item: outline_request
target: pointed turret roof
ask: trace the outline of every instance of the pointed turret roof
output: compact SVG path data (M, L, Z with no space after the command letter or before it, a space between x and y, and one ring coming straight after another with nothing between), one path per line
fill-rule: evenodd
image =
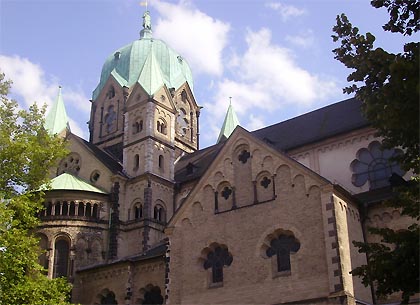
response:
M224 141L230 136L236 127L240 125L239 121L236 114L234 110L231 102L230 101L229 105L223 124L218 138L217 143Z
M69 121L67 116L65 107L61 92L61 86L59 86L59 90L57 98L51 109L46 117L45 124L45 128L52 134L60 134L65 130L70 131Z

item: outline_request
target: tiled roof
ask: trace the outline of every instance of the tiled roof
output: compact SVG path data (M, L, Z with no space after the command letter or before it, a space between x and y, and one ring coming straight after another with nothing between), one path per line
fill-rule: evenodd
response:
M213 161L223 146L225 142L222 142L217 144L201 150L197 151L193 153L184 155L175 165L175 181L178 183L182 183L196 179L202 176Z
M272 145L279 150L286 151L316 142L337 135L371 125L362 115L361 108L361 101L352 98L316 110L288 120L252 132L252 134L258 138L263 140Z
M331 137L337 135L361 128L369 126L368 122L362 115L360 101L353 98L333 104L285 121L254 131L251 134L273 146L280 151L286 151ZM182 183L196 179L201 177L217 155L222 147L224 142L217 144L184 156L177 163L175 169L175 179L177 183Z

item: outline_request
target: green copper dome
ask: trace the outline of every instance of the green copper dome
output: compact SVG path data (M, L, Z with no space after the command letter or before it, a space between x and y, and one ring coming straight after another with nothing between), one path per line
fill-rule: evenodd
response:
M140 34L140 39L135 41L130 44L118 49L109 56L103 66L100 81L93 93L93 99L95 100L104 86L110 75L113 75L120 85L130 87L137 82L151 95L164 84L169 88L173 88L178 89L184 82L188 82L189 86L193 91L193 83L191 69L184 59L164 42L160 40L152 38L151 32L150 17L147 11L142 18L144 18L143 29Z

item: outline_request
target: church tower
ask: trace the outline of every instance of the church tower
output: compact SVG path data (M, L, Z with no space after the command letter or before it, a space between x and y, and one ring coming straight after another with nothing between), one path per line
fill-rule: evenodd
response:
M121 188L119 214L120 220L124 222L133 222L127 236L138 240L138 232L141 231L142 247L122 250L122 255L129 255L146 249L163 236L163 225L173 215L174 166L175 162L182 154L194 152L198 149L199 138L198 123L200 109L195 100L193 92L193 83L191 70L186 61L163 41L153 38L150 14L147 10L143 16L143 25L139 39L113 52L106 60L103 66L100 81L93 93L91 116L89 124L91 142L117 158L122 164L128 180L123 183Z

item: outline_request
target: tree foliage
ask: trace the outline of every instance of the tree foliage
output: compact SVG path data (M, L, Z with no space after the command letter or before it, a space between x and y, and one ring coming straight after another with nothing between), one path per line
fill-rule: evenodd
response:
M5 75L0 73L0 96L1 100L0 115L0 255L0 304L4 305L23 304L68 304L66 300L71 288L64 279L57 279L51 280L46 277L43 267L38 264L38 258L41 253L38 243L38 239L32 234L38 223L37 213L42 207L43 193L36 191L48 181L49 170L65 153L63 140L55 136L51 136L44 128L44 116L45 108L40 108L35 104L27 110L19 110L17 103L7 97L10 87L10 82L5 80Z
M420 169L419 120L419 42L409 42L404 45L401 53L395 54L374 47L375 37L370 33L360 34L359 29L351 24L346 15L342 14L336 18L337 23L332 30L336 33L332 37L335 42L340 42L341 46L333 50L336 59L352 70L347 79L351 84L342 90L346 93L354 93L356 98L362 101L364 115L378 131L378 136L382 136L384 148L401 147L405 151L397 160L406 171L410 170L417 175ZM408 303L410 296L419 292L419 180L416 175L410 183L404 181L394 189L396 196L386 204L400 208L402 214L413 218L413 223L404 230L397 231L387 228L369 228L370 232L380 236L382 243L372 243L354 242L361 253L367 253L368 264L354 269L351 274L362 277L364 285L375 283L376 293L380 298L401 291L403 303ZM420 30L420 2L416 0L372 0L371 5L376 8L386 8L390 17L389 21L383 26L383 30L409 36Z

